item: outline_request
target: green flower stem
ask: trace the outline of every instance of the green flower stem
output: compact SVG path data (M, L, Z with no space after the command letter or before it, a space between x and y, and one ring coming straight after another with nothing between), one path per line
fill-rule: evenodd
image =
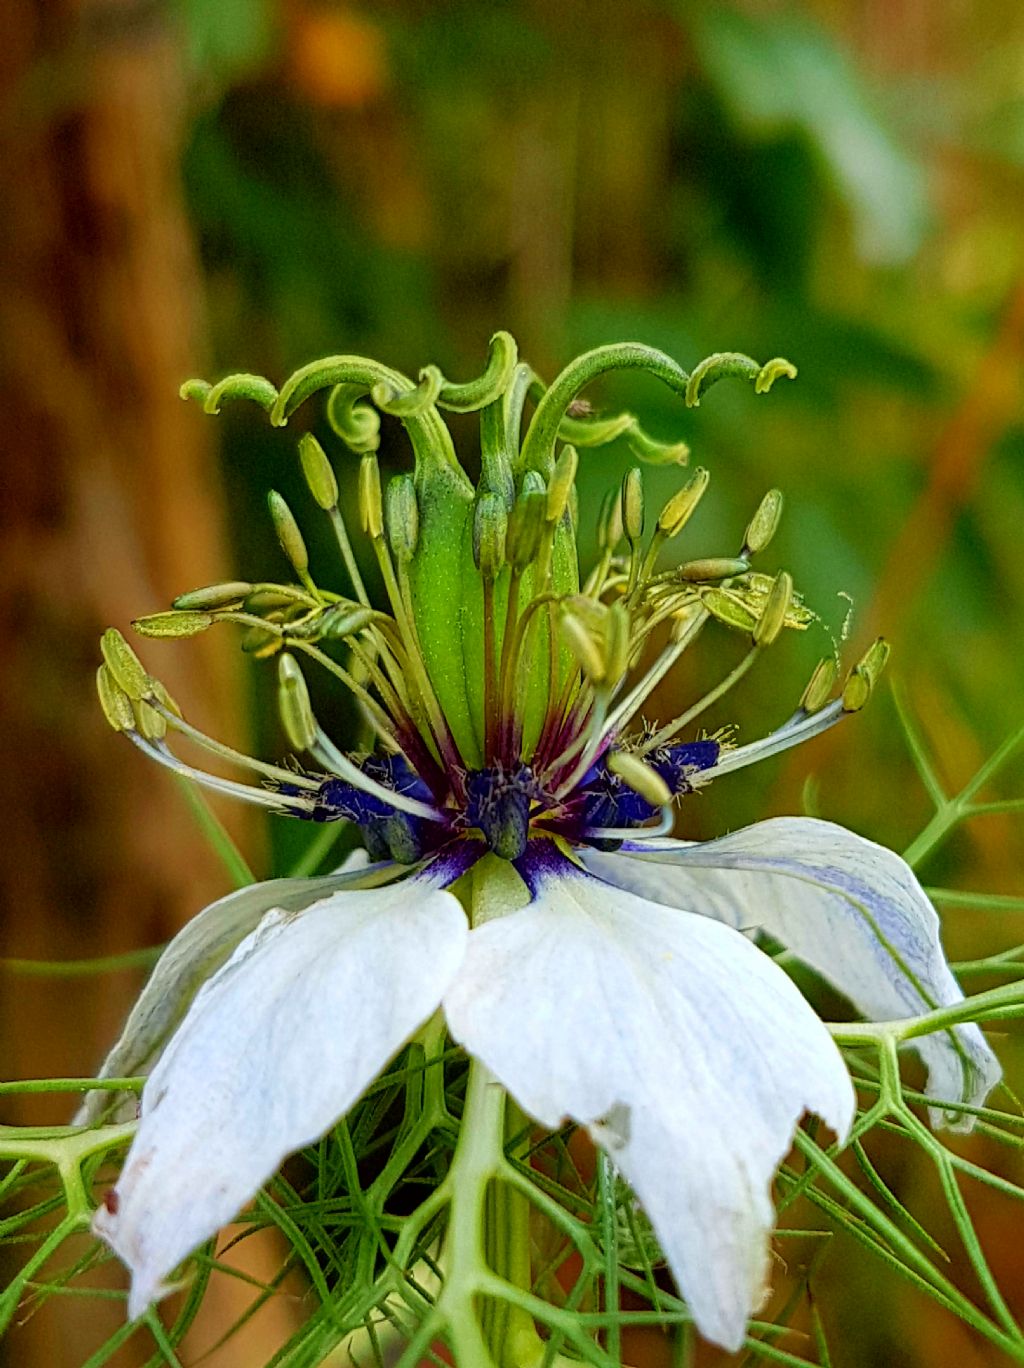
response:
M471 1060L465 1107L458 1146L449 1176L450 1216L443 1263L447 1274L437 1306L445 1321L457 1364L462 1368L522 1368L539 1363L545 1349L528 1310L513 1304L506 1292L518 1288L528 1292L531 1284L527 1201L521 1193L495 1180L505 1176L506 1093L481 1062ZM477 1302L487 1285L500 1286L501 1292L478 1313ZM518 1126L519 1118L509 1109L509 1125Z
M901 1043L964 1023L1024 1016L1024 983L1018 981L991 989L960 1001L916 1016L882 1022L826 1024L837 1043L849 1046L890 1042Z
M988 781L1008 762L1024 743L1024 725L1008 737L956 796L941 802L936 813L926 827L904 852L905 861L913 868L922 863L941 842L953 827L966 817L974 815L975 809L971 801ZM1006 810L1002 804L982 806L983 811ZM933 791L933 796L937 797L941 790Z

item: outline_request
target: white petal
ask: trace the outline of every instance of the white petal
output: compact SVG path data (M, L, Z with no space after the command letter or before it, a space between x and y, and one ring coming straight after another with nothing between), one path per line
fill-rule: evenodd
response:
M595 1140L607 1149L642 1201L702 1333L729 1349L739 1347L748 1315L760 1300L767 1274L767 1234L773 1222L770 1183L805 1109L814 1110L844 1135L855 1109L852 1087L841 1057L827 1032L788 976L743 937L715 921L681 914L601 884L565 862L562 875L544 877L532 905L471 931L465 963L444 1003L452 1033L490 1068L533 1118L554 1127L567 1115L588 1126Z
M340 889L357 885L372 877L363 851L353 851L336 874L317 878L271 880L245 887L210 904L183 927L165 948L98 1075L100 1079L130 1076L151 1070L172 1031L176 1028L201 984L221 967L242 939L254 930L264 915L274 907L296 911ZM107 1089L89 1093L73 1119L76 1125L93 1124L118 1104Z
M114 1210L98 1209L94 1228L128 1264L134 1276L128 1310L133 1318L164 1291L163 1280L186 1254L230 1220L288 1154L319 1137L349 1107L411 1033L436 1009L464 954L468 926L462 908L452 895L414 877L381 889L336 893L298 913L273 910L201 990L144 1088L140 1127L115 1190Z
M586 852L586 866L605 880L671 906L714 917L742 930L764 930L791 950L843 994L869 1019L882 1020L911 1016L964 998L942 953L938 916L910 868L898 855L835 824L812 819L780 818L762 822L717 840L696 844L661 842L647 852L619 856ZM928 1095L938 1100L981 1104L1001 1075L1000 1066L977 1025L966 1025L914 1041L928 1068ZM963 1130L971 1127L960 1113L933 1113L933 1119Z

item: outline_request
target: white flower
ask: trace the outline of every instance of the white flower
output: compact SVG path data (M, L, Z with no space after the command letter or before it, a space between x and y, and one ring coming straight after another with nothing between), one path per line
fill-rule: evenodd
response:
M660 841L615 854L585 853L586 872L545 842L532 846L521 868L532 887L509 899L509 878L482 879L471 929L461 902L444 888L467 864L439 857L425 871L366 888L401 870L378 865L317 880L269 882L223 899L205 910L169 945L103 1072L114 1077L159 1057L143 1092L141 1124L111 1202L97 1213L96 1228L132 1269L131 1316L141 1314L182 1259L233 1217L289 1153L315 1140L348 1109L405 1041L440 1005L455 1039L485 1064L538 1123L553 1128L568 1118L585 1126L635 1188L700 1329L710 1339L735 1350L766 1286L772 1179L804 1111L816 1112L843 1138L855 1113L852 1083L832 1038L787 975L740 931L767 930L874 1017L900 1017L961 999L939 946L937 917L908 867L895 855L828 822L778 818L702 845ZM936 1101L980 1102L999 1077L999 1067L976 1027L968 1026L918 1041ZM166 1033L198 978L218 962L166 1045Z
M832 1036L787 975L750 937L768 932L875 1019L913 1016L962 999L940 949L937 918L911 871L897 856L824 821L777 819L699 846L661 839L695 787L816 736L866 704L889 650L877 641L833 694L839 666L830 653L817 667L791 719L740 748L722 732L681 740L786 630L805 630L814 619L783 570L772 579L751 568L779 522L781 494L769 490L731 554L658 569L659 552L692 518L709 481L701 469L664 504L648 537L640 468L606 501L598 524L599 562L581 578L573 506L577 451L626 435L641 460L680 463L686 446L653 442L630 416L589 420L574 405L588 383L613 368L647 369L693 405L716 379L738 375L763 393L793 366L720 352L691 372L641 344L612 345L577 357L546 390L501 332L480 381L452 386L431 366L417 383L365 357L333 357L299 370L280 390L249 375L186 389L212 413L232 393L258 400L278 427L317 389L330 388L329 424L360 459L359 512L382 575L390 613L371 606L340 510L338 481L327 455L309 433L299 443L308 489L335 533L353 597L317 587L297 521L279 495L270 496L270 516L297 583L207 585L135 625L147 636L190 636L220 621L246 626L256 655L278 654L280 715L299 762L277 765L242 755L194 728L113 628L105 636L98 688L109 722L155 761L206 786L309 821L350 821L377 864L319 879L270 881L212 904L169 945L102 1072L109 1078L149 1071L135 1143L95 1227L131 1268L133 1317L160 1295L178 1263L234 1216L290 1153L323 1135L411 1036L440 1009L453 1038L545 1128L575 1120L607 1151L643 1205L700 1330L733 1349L766 1287L773 1176L805 1111L819 1115L843 1140L854 1116L854 1087ZM718 685L658 729L640 726L644 703L712 622L746 636L749 652ZM935 1104L983 1100L1000 1070L976 1026L919 1040ZM376 737L370 755L345 755L314 716L298 655L349 688ZM365 394L409 430L416 473L393 477L384 496L375 453L380 419ZM481 479L475 487L460 465L438 406L481 413ZM185 761L171 743L181 738L213 758L214 774ZM225 760L256 777L247 784L219 773ZM100 1114L96 1093L81 1118Z

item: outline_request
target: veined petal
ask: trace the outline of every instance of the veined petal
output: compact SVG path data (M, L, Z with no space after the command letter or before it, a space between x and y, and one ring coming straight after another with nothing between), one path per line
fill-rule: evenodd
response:
M97 1077L101 1079L123 1077L150 1071L202 983L221 967L239 943L273 907L295 912L334 892L383 878L383 869L369 870L364 850L353 851L338 871L326 877L299 879L276 879L247 886L210 904L185 925L166 946L126 1022L121 1035L105 1059ZM98 1090L87 1095L74 1117L74 1125L92 1125L105 1114L124 1106L125 1093L112 1096L108 1090Z
M852 1085L837 1048L792 981L745 938L714 920L685 915L602 884L559 856L537 880L532 904L471 931L466 960L444 1003L452 1033L482 1060L538 1122L553 1127L569 1116L587 1126L638 1193L702 1333L729 1349L739 1348L748 1316L760 1299L767 1278L768 1236L773 1217L770 1184L804 1110L815 1111L844 1135L855 1111Z
M912 1016L964 998L941 949L939 918L909 866L898 855L837 825L814 819L777 817L706 843L659 842L623 856L586 852L586 867L608 882L671 906L710 916L746 931L763 930L785 945L848 998L868 1019L883 1020ZM913 1041L928 1068L927 1094L934 1099L980 1105L1001 1076L1000 1066L979 1028L971 1023ZM970 1117L933 1108L932 1119L956 1129L970 1130Z
M134 1318L166 1290L162 1282L186 1254L230 1220L288 1154L319 1137L348 1108L412 1032L435 1010L464 955L468 924L458 900L425 878L412 878L378 889L335 893L299 912L278 908L269 913L200 991L149 1079L143 1094L141 1124L108 1208L98 1209L94 1228L128 1264L133 1276L128 1312Z

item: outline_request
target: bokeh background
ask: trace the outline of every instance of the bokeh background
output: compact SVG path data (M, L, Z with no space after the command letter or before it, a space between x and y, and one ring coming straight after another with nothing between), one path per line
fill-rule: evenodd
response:
M825 625L779 647L718 716L751 737L787 716L815 660L846 630L851 653L882 630L895 645L893 665L946 783L958 786L1021 720L1024 535L1024 13L1016 0L731 0L724 4L641 0L400 0L364 6L303 0L6 0L0 10L3 365L0 577L3 955L41 960L105 955L158 943L227 884L176 789L103 726L92 693L98 633L205 581L283 573L262 500L271 482L307 514L290 430L272 433L259 412L235 408L214 423L176 397L182 379L247 369L280 380L314 355L365 351L412 373L433 360L454 380L478 374L492 330L511 328L527 358L549 377L578 350L608 340L641 339L690 364L718 349L791 357L801 375L764 398L723 384L693 413L651 381L610 382L590 395L601 409L630 405L659 436L685 436L714 483L681 553L729 553L764 488L786 490L787 520L763 564L789 566ZM901 849L930 815L886 690L865 714L804 751L722 783L687 810L687 834L707 836L760 816L809 808ZM994 1365L1003 1358L852 1247L839 1243L813 1286L837 1365ZM14 972L0 969L0 1057L5 1078L89 1073L139 984L136 973L54 980ZM281 750L267 679L227 638L147 647L146 658L200 725L241 746ZM23 1368L78 1368L119 1323L120 1302L56 1298L9 1333L0 1361ZM973 821L922 873L929 885L1024 895L1020 818L1007 813ZM207 1353L246 1291L230 1284L214 1293L182 1361L229 1367L262 1363L302 1310L282 1295L233 1342ZM1024 1263L1017 1210L982 1189L968 1195L1011 1306L1024 1313ZM1024 940L1021 914L970 905L948 911L947 945L962 960ZM306 833L225 810L223 817L258 872L269 872ZM615 449L583 455L580 524L586 543L602 491L621 477L629 456ZM662 717L735 658L736 645L722 639L657 699ZM900 1149L878 1159L921 1213L935 1209L934 1181ZM67 1099L0 1099L0 1120L64 1120ZM634 1368L669 1364L669 1343L656 1333L628 1341ZM652 504L675 487L672 471L648 477ZM382 456L397 467L406 453L389 427ZM141 1335L111 1362L145 1362ZM1019 768L1004 775L998 796L1021 793ZM459 422L456 436L472 462L473 424ZM814 1357L799 1332L785 1343ZM1019 1082L1015 1044L1003 1051Z

